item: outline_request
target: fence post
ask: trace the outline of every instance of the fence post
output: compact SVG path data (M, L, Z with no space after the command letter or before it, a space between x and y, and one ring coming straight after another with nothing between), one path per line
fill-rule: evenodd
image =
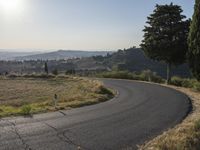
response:
M54 96L54 106L56 110L57 105L58 97L56 93Z

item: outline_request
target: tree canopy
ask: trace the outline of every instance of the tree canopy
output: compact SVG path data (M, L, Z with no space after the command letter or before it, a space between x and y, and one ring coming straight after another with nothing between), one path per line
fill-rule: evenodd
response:
M188 53L189 63L191 70L195 78L196 77L200 82L200 0L196 0L195 6L194 8L194 12L191 25L190 27L190 31L188 39L189 51Z
M144 33L144 38L142 42L141 46L147 56L154 60L167 62L168 66L168 74L167 72L168 81L170 81L170 71L171 65L178 65L184 63L186 59L186 55L188 48L187 44L187 40L189 29L190 20L185 20L186 16L182 15L183 10L182 10L180 6L179 6L172 3L169 5L156 5L154 12L148 17L147 18L147 26L145 26Z

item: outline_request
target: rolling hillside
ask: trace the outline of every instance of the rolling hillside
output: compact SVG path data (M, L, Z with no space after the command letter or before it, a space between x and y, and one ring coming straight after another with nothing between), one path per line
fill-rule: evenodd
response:
M62 59L77 58L88 57L100 55L103 56L107 55L108 51L86 51L72 50L74 51L70 50L60 50L56 51L47 53L38 54L34 55L22 56L14 58L17 60L58 60ZM108 52L111 53L113 52Z
M105 57L94 57L95 61L97 61L97 63L102 63L102 65L107 66L111 68L122 70L135 71L141 71L149 69L150 70L157 73L159 75L163 77L166 77L166 65L164 62L160 62L154 61L146 57L144 53L141 49L137 48L130 48L128 49L122 50L118 50L118 51L112 54ZM176 75L184 77L188 77L191 76L190 73L189 68L187 64L182 64L184 65L177 66L173 66L172 69L172 75Z
M113 69L126 70L133 72L137 72L149 69L154 72L163 77L166 77L166 64L161 62L154 61L146 57L141 49L137 48L132 48L128 49L122 50L108 54L108 52L100 52L66 51L61 50L55 52L40 54L21 57L17 57L17 60L13 61L0 61L1 68L0 69L0 73L10 72L21 73L29 73L36 72L40 73L44 71L44 64L47 60L50 72L56 69L60 72L64 72L68 70L74 69L78 72L83 71L108 71ZM172 71L172 75L177 75L183 77L191 77L190 73L187 63L179 66L173 66ZM20 61L25 60L27 61Z
M6 50L2 50L1 48L0 53L0 60L15 60L16 57L24 57L30 55L34 55L39 53L41 52L15 52Z

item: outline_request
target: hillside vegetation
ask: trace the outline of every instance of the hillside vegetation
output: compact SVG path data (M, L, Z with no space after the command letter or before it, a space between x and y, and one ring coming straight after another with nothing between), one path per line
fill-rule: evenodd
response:
M70 50L57 50L59 51L48 52L39 54L17 57L13 58L16 60L58 60L62 59L77 58L88 57L100 55L100 56L104 56L108 53L113 53L110 51L88 51L72 50L74 51Z
M139 48L133 48L135 47L131 48L122 50L119 50L111 55L107 55L106 57L94 57L95 59L98 63L102 62L102 64L109 67L113 70L114 69L122 70L126 70L131 72L135 71L134 72L146 70L151 70L152 72L156 72L159 76L166 77L166 70L167 66L166 63L162 62L154 61L149 58L145 56L144 52ZM183 77L189 77L190 75L190 73L187 65L185 64L177 66L172 66L172 75L177 75Z
M151 60L151 59L147 58L141 49L132 47L134 48L131 48L122 50L118 50L117 52L103 56L96 56L80 58L64 60L48 60L49 73L50 72L51 72L56 69L57 69L59 73L64 73L71 70L75 70L76 74L85 75L96 73L104 71L119 70L124 70L132 72L138 72L149 69L150 70L157 73L160 77L166 78L166 64L161 62ZM44 65L46 61L44 60L30 60L28 61L0 61L1 69L0 67L0 72L1 74L5 74L5 72L12 73L17 73L21 74L30 73L40 73L44 72ZM172 69L172 76L175 75L183 77L191 77L188 66L185 64L182 65L178 66L173 66Z

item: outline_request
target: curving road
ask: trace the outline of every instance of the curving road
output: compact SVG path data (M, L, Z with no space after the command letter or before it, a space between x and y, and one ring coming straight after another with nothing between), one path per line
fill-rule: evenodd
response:
M21 117L2 119L0 121L0 150L74 150L78 149L89 150L112 150L125 149L128 147L132 147L132 149L137 149L136 145L141 144L147 140L159 134L168 128L172 127L181 121L186 116L190 109L190 102L187 96L174 90L156 85L138 82L123 80L116 80L102 79L105 84L109 87L116 89L119 93L117 97L109 101L99 104L66 111L58 112L36 115L31 118L25 118Z

